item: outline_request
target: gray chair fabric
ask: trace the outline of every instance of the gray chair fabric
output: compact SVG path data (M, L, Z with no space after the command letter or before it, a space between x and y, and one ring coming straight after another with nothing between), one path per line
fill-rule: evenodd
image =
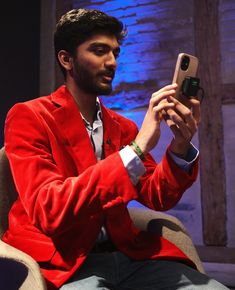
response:
M142 208L130 208L129 211L132 219L134 223L139 229L152 232L157 233L165 238L174 244L180 249L194 262L197 267L198 271L205 273L203 265L199 257L196 249L192 241L192 240L183 224L175 217L171 215L161 212L157 212L153 210Z
M47 289L45 281L40 271L39 266L34 259L25 253L7 244L0 240L0 289L9 290L45 290Z
M44 278L41 274L39 266L35 260L31 257L25 253L5 243L1 239L1 237L8 227L8 214L11 207L13 203L17 197L17 193L12 177L8 160L6 156L4 148L0 150L0 289L9 290L14 290L18 289L25 290L45 290L47 289Z
M17 196L17 192L13 181L9 163L4 148L1 148L0 153L0 237L1 239L2 235L8 227L8 214L11 207L14 201L16 200Z

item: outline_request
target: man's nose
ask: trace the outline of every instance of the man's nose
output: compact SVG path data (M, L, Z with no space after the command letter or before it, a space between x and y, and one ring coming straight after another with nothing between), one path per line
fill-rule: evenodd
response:
M105 63L105 66L111 68L115 70L117 66L117 63L116 58L113 52L110 52L107 56Z

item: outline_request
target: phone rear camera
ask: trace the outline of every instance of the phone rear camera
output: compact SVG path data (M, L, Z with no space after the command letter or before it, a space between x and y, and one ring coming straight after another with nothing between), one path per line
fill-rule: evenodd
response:
M188 56L184 56L181 63L181 68L184 72L185 71L187 70L189 66L190 58Z

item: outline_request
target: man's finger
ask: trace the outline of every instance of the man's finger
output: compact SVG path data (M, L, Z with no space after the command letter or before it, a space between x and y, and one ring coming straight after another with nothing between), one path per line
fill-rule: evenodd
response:
M180 115L176 113L173 109L169 109L167 112L169 117L172 122L172 123L168 121L167 124L168 126L174 124L178 129L184 137L184 138L188 140L191 139L191 138L196 131L197 127L195 121L194 122L193 118L189 118L185 117L188 119L188 122Z
M200 101L194 98L191 98L189 101L191 105L191 110L194 118L198 126L199 122L200 124L201 118L201 112Z
M196 131L197 129L197 123L198 125L197 119L195 119L198 118L200 118L200 111L198 112L194 112L194 108L198 108L197 105L197 101L195 100L190 102L191 106L195 106L194 107L190 109L186 106L177 100L175 98L173 101L175 104L175 109L176 113L180 115L181 117L185 122L187 124L189 128L192 133ZM193 113L194 114L196 114L196 116L196 118L194 117ZM173 114L174 116L174 112L169 111Z

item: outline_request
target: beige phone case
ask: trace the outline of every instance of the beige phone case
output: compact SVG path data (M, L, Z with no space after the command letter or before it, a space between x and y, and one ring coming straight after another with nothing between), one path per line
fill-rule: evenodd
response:
M176 90L175 98L179 99L183 81L184 81L185 77L189 76L194 77L196 76L198 67L198 62L199 64L198 58L192 55L185 53L180 53L178 56L175 68L175 70L173 78L173 83L177 83L178 85L177 89ZM190 62L189 63L188 67L186 70L182 70L181 68L181 64L184 57L185 56L189 57Z

